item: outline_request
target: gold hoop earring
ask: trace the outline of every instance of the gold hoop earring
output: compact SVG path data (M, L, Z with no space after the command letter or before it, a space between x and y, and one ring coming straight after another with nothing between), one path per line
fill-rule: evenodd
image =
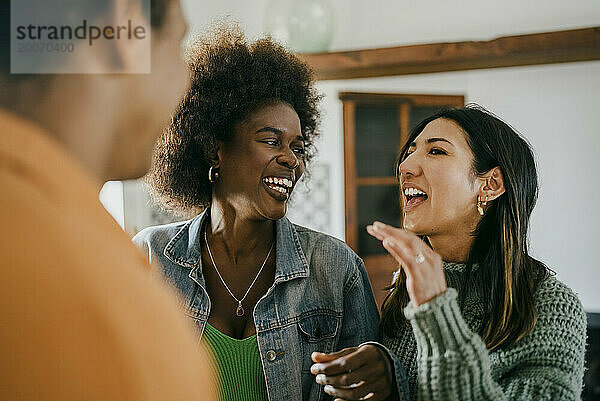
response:
M487 205L487 195L482 203L481 198L478 194L477 202L476 207L477 205L477 209L480 215L482 216L484 215L484 211L483 207Z
M208 178L211 183L215 183L218 179L219 177L219 172L218 170L215 166L211 166L208 171Z

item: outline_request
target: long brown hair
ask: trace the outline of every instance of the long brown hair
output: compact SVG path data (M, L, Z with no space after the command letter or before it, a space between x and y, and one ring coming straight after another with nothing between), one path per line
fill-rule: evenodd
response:
M409 146L430 122L440 118L450 120L461 126L474 157L473 173L480 176L498 166L504 178L505 193L490 203L473 234L474 239L459 289L459 303L464 307L467 292L461 289L476 287L483 299L484 319L479 333L489 350L513 344L531 332L536 322L534 295L539 283L552 273L545 265L529 256L527 239L529 219L537 198L538 188L537 175L533 153L527 142L506 123L479 106L473 105L464 108L443 110L423 120L412 131L406 144L400 153L396 167L404 160ZM404 271L400 270L382 307L382 330L390 337L406 322L402 311L409 301Z

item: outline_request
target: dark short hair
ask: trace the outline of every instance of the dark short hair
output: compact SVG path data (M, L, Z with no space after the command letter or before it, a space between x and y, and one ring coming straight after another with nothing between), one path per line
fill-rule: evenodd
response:
M192 214L209 205L211 200L212 190L207 174L215 154L216 141L230 142L233 138L235 125L245 119L251 112L264 105L279 102L289 104L298 115L306 150L305 161L309 162L314 152L313 142L318 133L319 112L317 105L320 98L315 88L312 70L296 56L268 37L249 44L240 29L221 26L212 33L195 41L188 51L191 74L191 86L175 114L169 128L159 140L155 150L153 166L147 178L155 199L166 209L188 214Z

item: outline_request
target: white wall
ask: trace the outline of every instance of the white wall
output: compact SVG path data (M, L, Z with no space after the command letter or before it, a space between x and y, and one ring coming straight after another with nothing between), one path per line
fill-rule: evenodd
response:
M329 0L336 11L336 31L331 50L384 47L403 44L471 40L486 40L499 36L569 29L600 25L600 0L461 0L457 1L437 0L372 0ZM181 0L192 30L205 28L215 17L229 16L239 22L251 38L260 35L264 25L264 18L269 0L221 0L217 1ZM274 0L279 2L291 0Z
M323 105L324 117L319 162L330 165L330 181L331 233L343 239L344 231L343 148L341 106L337 96L340 91L369 91L466 95L467 101L476 102L488 108L519 130L529 139L537 154L541 183L540 198L532 220L531 241L533 254L556 270L559 277L578 292L586 310L600 312L600 269L595 252L596 228L600 226L600 214L596 209L600 199L598 171L595 158L600 150L600 136L598 118L600 105L596 98L600 92L600 61L569 64L445 73L401 77L322 82L318 85L326 95ZM337 30L332 50L381 47L413 43L467 40L487 40L498 36L557 30L600 25L600 0L505 0L501 1L469 0L450 2L439 0L397 1L331 0L337 10ZM213 1L183 0L183 5L192 31L206 27L214 17L228 15L239 22L251 38L261 34L267 0L227 0Z

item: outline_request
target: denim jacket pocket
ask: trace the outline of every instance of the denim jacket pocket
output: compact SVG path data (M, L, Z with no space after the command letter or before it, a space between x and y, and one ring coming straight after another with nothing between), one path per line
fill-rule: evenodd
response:
M312 364L311 356L312 352L323 352L327 353L332 352L335 344L341 322L341 317L337 317L335 314L320 313L316 314L311 314L300 318L298 322L298 326L301 338L302 350L302 371L309 371Z

